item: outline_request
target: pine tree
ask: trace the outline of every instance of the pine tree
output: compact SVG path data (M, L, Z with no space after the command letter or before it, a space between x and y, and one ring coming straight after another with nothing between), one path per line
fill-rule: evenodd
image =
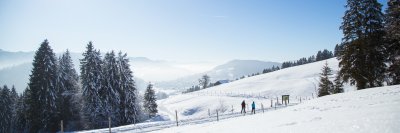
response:
M57 64L55 55L49 45L49 41L45 40L44 41L36 52L33 63L33 66L30 77L29 82L30 93L28 99L28 119L30 127L29 132L54 132L58 130L58 116L56 103L57 95L56 86L57 68L56 64Z
M114 52L113 51L110 53L106 53L104 59L102 67L103 78L102 83L102 87L100 91L100 96L102 100L103 104L103 110L105 111L103 115L107 117L107 119L104 120L106 120L110 117L113 122L113 126L118 126L120 123L120 105L119 107L120 101L120 90L119 82L118 67Z
M326 62L322 69L322 73L320 73L320 81L318 91L318 97L323 97L321 96L329 95L329 89L330 91L333 87L333 83L329 80L329 76L332 75L332 71L330 67L329 67L327 62Z
M83 54L84 58L80 60L81 64L80 66L81 72L82 96L83 103L82 110L82 115L85 125L84 125L86 129L90 129L97 128L106 127L107 124L103 121L105 116L102 115L103 111L102 102L100 98L99 92L102 86L101 82L103 77L102 72L101 66L102 62L100 52L95 50L93 46L92 42L88 42L87 49Z
M28 92L30 92L29 88L27 87L22 94L22 95L19 96L16 107L16 116L15 120L17 124L15 126L15 132L29 132L27 131L30 126L28 125L27 112L28 107L26 103L27 103L28 99Z
M80 109L80 104L78 96L79 88L79 78L72 62L72 60L69 51L67 50L59 59L58 70L57 85L59 98L58 102L59 104L60 120L63 120L64 127L66 132L67 131L78 130L81 124L79 123L80 119L80 113L79 115Z
M12 130L12 132L18 132L14 129L16 129L16 125L19 123L16 121L17 115L17 104L19 99L18 92L17 94L16 89L14 85L13 85L10 93L11 107L12 111L11 118L11 126L10 126Z
M152 90L153 86L150 82L145 92L144 99L144 106L145 110L148 114L149 116L149 118L153 117L158 113L156 99L154 90L153 89Z
M4 133L11 132L12 132L12 126L11 128L12 122L10 121L12 118L12 100L11 93L7 86L5 84L4 86L0 91L0 119L0 132Z
M388 3L388 7L386 11L386 22L385 29L387 33L385 38L386 40L387 49L389 56L389 65L390 65L388 70L391 81L388 83L393 85L400 84L400 0L389 0Z
M127 59L127 54L122 54L122 52L118 53L117 61L118 63L119 83L120 92L121 99L120 104L120 108L121 124L125 125L126 124L130 124L135 123L139 121L138 116L140 113L140 109L139 102L137 98L138 94L133 77L133 74L130 68L129 61L128 57Z
M318 52L316 55L316 61L318 61L322 60L322 53L323 52L319 51Z
M335 78L334 82L334 86L332 91L329 92L332 94L343 93L344 91L343 84L341 80L339 75L338 74Z
M373 87L382 86L385 68L383 49L383 37L384 33L382 24L383 20L383 15L381 11L381 5L375 0L347 0L346 10L341 27L344 35L342 44L343 50L338 57L339 61L340 73L341 78L346 82L350 82L352 85L356 85L358 89L363 89Z

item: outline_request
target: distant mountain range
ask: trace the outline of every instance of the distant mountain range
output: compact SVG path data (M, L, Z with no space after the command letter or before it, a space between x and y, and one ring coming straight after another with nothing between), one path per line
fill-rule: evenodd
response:
M149 82L155 83L155 87L159 89L181 89L198 84L198 79L204 74L208 74L213 82L220 80L225 80L227 79L232 80L240 77L244 75L248 75L253 73L262 72L263 69L272 67L273 66L280 66L280 63L274 62L267 62L255 60L233 60L221 65L217 66L212 69L212 65L205 63L180 63L161 60L154 60L144 57L129 57L132 71L133 69L136 84L139 90L144 90L148 83ZM15 85L18 92L22 92L27 86L32 67L32 63L35 52L9 52L0 49L0 84L1 86L5 84L9 86ZM79 59L82 59L82 53L77 53L71 52L71 56L75 68L78 73L80 72L79 65ZM58 57L62 53L57 53ZM197 67L202 69L193 69Z
M32 64L35 52L13 52L5 51L0 49L0 86L7 85L10 87L13 85L15 86L18 92L22 92L26 88L29 81L29 75L31 74ZM71 57L73 61L74 67L79 75L80 70L79 65L80 64L79 59L83 59L82 53L77 53L71 52ZM139 78L135 76L135 78L136 84L139 89L145 88L147 83L144 80ZM136 59L140 60L142 58L132 58L129 60L136 60ZM61 53L57 53L57 57L61 55Z
M12 67L13 66L22 64L27 62L31 62L33 60L34 52L11 52L5 51L1 49L0 50L0 69L8 67Z
M246 76L250 75L254 73L261 73L263 69L281 65L281 63L275 62L268 62L256 60L233 60L224 64L217 66L211 70L205 72L192 75L183 77L175 80L164 82L158 82L154 85L161 88L176 89L186 89L194 85L199 85L198 80L202 75L206 74L210 76L211 82L215 82L219 80L234 80L241 77L242 76Z

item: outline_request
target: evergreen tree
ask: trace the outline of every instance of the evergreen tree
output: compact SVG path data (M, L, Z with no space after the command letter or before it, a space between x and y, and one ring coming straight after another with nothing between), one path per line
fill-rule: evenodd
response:
M29 127L28 123L27 114L27 106L26 102L28 101L28 95L27 95L29 91L30 91L28 87L27 87L22 94L22 95L19 96L16 107L16 116L15 121L17 124L15 126L15 132L28 132Z
M30 127L29 132L53 132L57 131L59 127L58 124L59 123L56 103L57 95L56 86L57 68L56 64L57 64L55 55L49 45L49 41L45 40L44 41L36 52L33 63L33 66L30 77L29 82L30 93L28 99L28 114L27 118L29 122Z
M340 44L336 44L334 51L334 57L338 57L339 56L341 51L343 51L343 46Z
M330 91L333 87L333 83L329 80L329 76L332 75L332 71L330 67L329 67L327 62L326 62L322 69L322 73L320 73L320 81L318 91L318 97L323 97L321 96L329 95L329 89Z
M145 92L144 99L144 107L146 112L148 113L149 117L149 118L153 117L158 113L156 99L155 93L153 89L152 90L153 86L150 82Z
M386 11L386 23L385 28L387 33L386 36L387 52L389 55L389 65L390 65L388 70L391 81L388 83L393 85L400 84L400 0L389 0L387 4L388 4L388 7Z
M80 122L79 124L80 118L80 113L79 115L80 109L80 104L78 96L79 89L78 80L79 78L72 62L69 51L67 50L59 59L57 85L59 98L58 102L59 104L60 120L63 120L63 122L65 129L63 130L67 131L78 130L81 124Z
M120 123L120 105L120 94L121 90L119 84L119 77L117 61L116 60L114 51L110 52L112 53L106 53L104 59L102 67L103 78L102 81L102 86L100 92L100 96L103 103L103 110L105 111L103 115L107 118L103 120L107 121L109 116L113 122L113 126L118 126Z
M316 56L316 61L318 61L322 60L322 52L320 51L319 50Z
M10 93L11 107L12 111L11 118L12 116L11 121L11 126L10 126L12 130L12 132L17 132L16 129L16 125L19 123L16 121L17 115L17 105L19 98L18 93L17 93L14 85L13 85Z
M315 56L313 55L308 58L308 63L311 63L316 61Z
M204 89L207 88L210 83L210 78L206 73L205 76L204 74L200 80L199 78L199 84L203 90Z
M342 44L343 46L343 50L338 57L339 61L340 73L341 78L346 82L350 81L352 85L356 85L358 89L365 89L365 88L381 86L383 81L385 68L383 50L383 35L384 35L382 22L383 20L383 15L381 11L381 5L375 0L347 0L346 10L341 27L344 35Z
M11 128L12 122L10 121L12 118L12 109L13 111L12 104L12 100L11 93L7 86L5 84L4 86L1 90L0 88L0 119L0 132L4 133L11 132L12 132L12 126Z
M335 78L334 82L334 86L332 91L330 91L331 94L342 93L344 92L343 84L341 80L339 75L338 74Z
M137 99L138 94L133 77L132 71L131 71L129 63L129 59L127 58L127 54L122 54L122 52L119 52L117 57L119 78L119 85L122 92L120 92L121 99L120 104L120 108L121 124L125 125L126 124L131 124L136 122L139 121L138 116L140 113L140 109L139 102L138 97Z
M83 54L83 59L80 60L81 64L80 68L81 72L82 96L83 104L82 108L83 118L85 125L84 125L86 129L89 129L105 127L108 125L103 121L105 116L102 115L103 111L102 102L100 98L99 92L102 86L101 82L103 77L102 72L101 66L102 62L100 52L95 50L93 46L92 42L88 42L87 49Z
M196 85L194 89L195 91L199 91L200 90L200 86Z

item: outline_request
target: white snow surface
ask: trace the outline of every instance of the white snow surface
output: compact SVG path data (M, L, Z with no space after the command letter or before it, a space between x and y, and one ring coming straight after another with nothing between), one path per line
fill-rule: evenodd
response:
M297 105L274 111L270 111L265 113L258 113L255 115L250 115L243 117L238 117L234 119L228 119L217 122L213 122L169 128L163 130L155 131L164 133L168 132L183 133L232 133L255 132L261 132L284 133L288 132L309 133L400 133L400 85L396 86L391 86L367 89L363 90L327 96L307 101Z
M315 97L316 91L322 66L327 62L335 74L338 69L338 62L335 58L327 60L289 68L236 81L192 93L175 95L163 100L158 101L159 116L157 117L161 121L153 120L150 122L113 128L113 132L147 132L151 131L160 132L177 132L181 133L190 132L197 132L201 133L206 132L226 132L230 133L241 132L313 132L317 133L322 132L400 132L400 98L400 86L391 86L355 91L355 87L346 84L345 89L346 93L327 96L319 98ZM240 114L240 104L244 99L249 106L254 101L258 110L256 115L249 115L250 110L246 109L248 115L244 116ZM279 104L281 104L281 95L290 95L290 106L279 105L277 110L271 107L271 100L273 100L274 107L278 97ZM175 111L177 111L181 127L176 127L175 122ZM108 132L107 129L84 131L85 132ZM216 122L216 110L218 110L220 117L220 121ZM265 109L265 114L261 110L261 103ZM331 80L333 81L335 75L332 75ZM209 117L208 110L210 110L211 117Z
M276 100L276 96L281 101L281 95L291 95L290 99L295 99L300 97L309 99L316 96L316 90L318 87L319 79L319 75L324 64L327 62L332 69L334 74L338 71L338 60L334 58L325 61L321 61L304 65L288 68L273 72L239 80L195 92L173 96L158 102L159 108L159 113L169 116L171 120L175 118L175 109L179 112L178 117L181 119L187 119L208 116L208 109L210 109L212 114L223 105L231 112L233 106L234 111L240 111L241 107L240 104L244 99L249 105L253 100L259 108L262 102L264 106L271 106L270 98ZM347 91L352 91L356 88L345 85ZM334 76L333 74L331 79L333 82Z

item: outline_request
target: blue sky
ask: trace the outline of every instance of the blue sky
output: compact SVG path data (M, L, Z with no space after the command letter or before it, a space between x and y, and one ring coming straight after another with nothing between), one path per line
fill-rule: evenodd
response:
M93 41L96 48L103 52L111 50L120 50L128 52L129 56L141 56L156 59L179 61L227 61L233 59L253 59L273 61L280 61L293 60L314 54L319 50L326 48L332 51L335 44L340 43L343 34L339 29L345 9L345 0L214 0L90 0L41 0L37 1L27 0L0 0L0 48L9 51L33 51L37 49L42 41L47 38L56 52L61 52L67 49L74 52L83 52L88 41ZM380 0L381 4L387 0Z

